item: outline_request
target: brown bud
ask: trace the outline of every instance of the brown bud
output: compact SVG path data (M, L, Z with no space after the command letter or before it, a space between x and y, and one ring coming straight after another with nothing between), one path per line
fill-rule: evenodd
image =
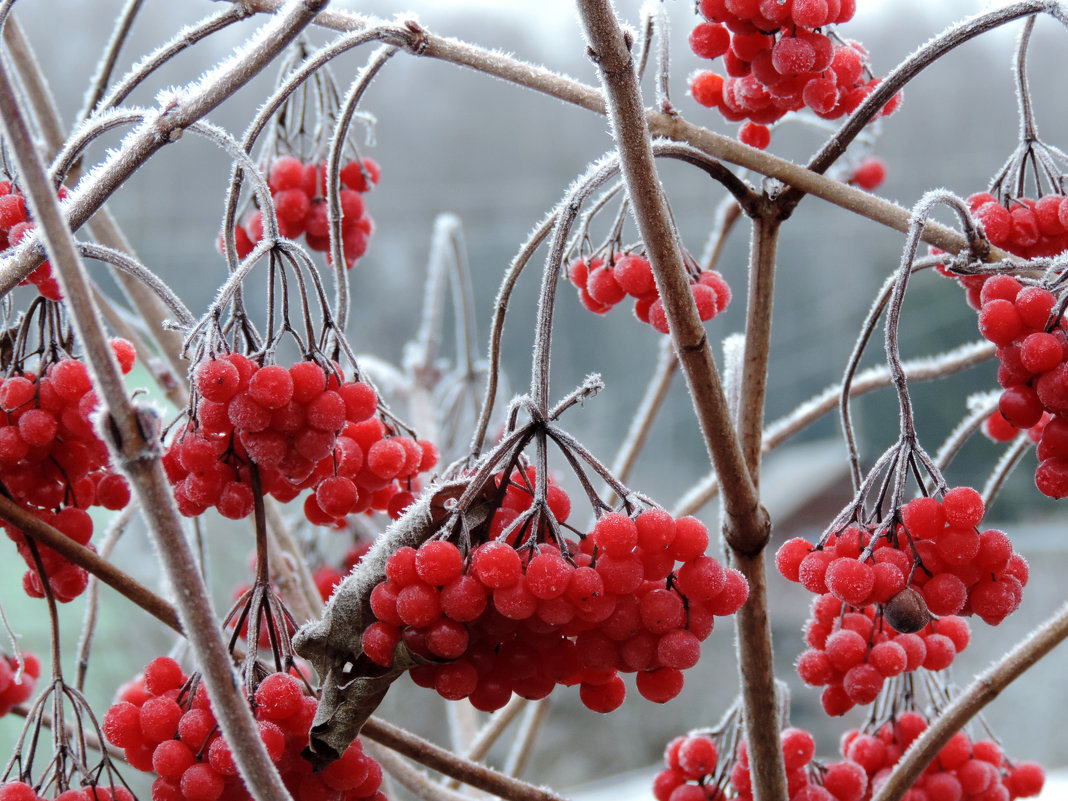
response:
M920 630L930 622L931 616L926 603L921 594L911 587L907 587L894 596L885 604L883 612L885 621L896 631L902 633L914 633Z

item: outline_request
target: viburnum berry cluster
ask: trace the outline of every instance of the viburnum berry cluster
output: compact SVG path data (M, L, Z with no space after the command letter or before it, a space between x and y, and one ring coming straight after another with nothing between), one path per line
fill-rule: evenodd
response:
M978 530L985 510L981 496L969 487L956 487L941 497L916 497L901 508L899 524L876 536L873 528L851 525L827 538L819 548L799 537L786 541L776 553L776 564L782 576L817 594L805 632L809 649L798 658L797 671L806 684L825 687L821 703L829 714L842 715L855 704L870 704L878 695L886 679L921 667L934 671L946 669L970 641L969 626L961 616L975 614L994 626L1018 608L1028 576L1027 562L1014 551L1009 536L997 529Z
M224 801L249 797L237 772L228 742L222 737L202 683L191 680L173 658L159 657L150 662L141 675L125 685L103 719L102 728L108 743L123 750L128 763L137 770L158 774L151 789L153 801ZM365 754L358 740L335 762L317 774L303 754L318 702L294 675L278 672L267 675L255 688L251 701L263 744L294 798L328 801L357 801L361 799L385 800L380 790L382 771L376 760Z
M431 540L417 548L403 547L388 556L384 580L371 591L370 603L376 619L363 633L363 652L378 665L391 666L399 646L427 663L410 669L411 679L451 700L466 698L478 709L492 711L505 705L513 693L531 700L547 696L556 685L578 685L581 702L594 711L609 712L624 702L625 688L620 672L635 672L639 694L661 704L676 696L683 687L683 673L700 659L701 643L713 630L714 617L733 614L746 600L749 586L741 574L705 554L709 542L706 527L694 517L675 519L662 509L647 509L632 517L615 511L603 514L581 542L568 541L566 551L540 537L528 538L515 524L532 503L533 470L513 474L489 531L502 533L473 547L468 555L446 540ZM565 522L571 501L563 490L550 483L549 503L558 522Z
M851 607L828 593L815 598L804 630L808 649L799 655L796 666L799 677L810 686L822 687L821 704L827 715L841 716L857 705L866 705L875 701L888 679L920 669L935 671L947 669L970 642L970 630L967 621L956 615L943 615L917 631L905 633L894 630L873 604L856 611L848 611Z
M734 798L746 801L752 798L752 782L746 742L742 738L735 747L722 754L717 733L695 732L673 739L666 748L664 756L665 768L654 777L653 794L657 801L716 801ZM811 733L801 728L789 727L781 731L780 738L787 775L787 792L791 801L860 801L868 796L868 778L863 767L849 759L826 764L815 760L816 743Z
M80 545L89 547L94 525L87 509L95 505L111 510L124 509L132 497L125 478L112 469L108 449L96 432L92 418L98 402L86 365L77 359L65 358L46 365L42 374L16 370L0 383L0 484L9 498ZM34 544L53 596L60 602L69 602L81 594L87 585L88 573L50 548ZM29 541L17 526L3 521L2 528L16 544L28 567L22 586L30 597L43 597L44 589ZM135 357L132 346L124 340L113 340L112 347L125 373L132 369Z
M664 334L669 332L666 315L648 259L640 254L611 252L600 256L580 257L573 260L568 269L569 279L578 291L580 301L585 308L596 314L604 314L629 296L635 299L634 312L636 318ZM690 286L701 321L708 321L726 309L731 299L730 287L719 272L712 270L699 271L695 268L690 275Z
M295 156L284 155L273 159L268 170L268 182L276 212L280 235L295 240L303 234L307 246L314 251L328 252L330 247L325 162L303 162ZM373 219L367 211L363 195L378 184L381 172L378 164L370 157L351 161L342 166L340 173L341 238L346 267L351 268L365 253L374 228ZM235 229L235 242L239 257L244 258L263 237L262 211L254 209Z
M977 220L982 223L985 234L992 244L1022 258L1051 257L1068 250L1068 197L1058 194L1048 194L1038 198L1016 197L1005 206L991 193L983 192L971 195L967 200L968 207Z
M36 226L30 219L24 196L10 180L2 180L0 184L0 251L15 246ZM46 259L22 281L19 285L34 285L42 297L55 301L62 301L62 293L57 280L53 276L50 262ZM58 195L62 200L68 192L65 187L59 187Z
M900 525L881 534L872 542L874 532L851 525L816 548L798 537L783 544L775 559L782 575L818 594L829 593L840 601L858 608L873 604L891 607L888 623L901 631L915 630L929 621L922 616L928 611L936 615L976 615L995 626L1018 607L1028 575L1026 559L1014 552L1010 538L998 529L978 530L986 509L980 494L968 486L947 490L941 499L931 496L913 499L900 509ZM896 598L908 589L921 605L919 616L895 614Z
M210 507L235 520L248 516L255 506L250 465L257 467L262 492L286 503L311 488L303 506L307 519L315 525L333 525L348 515L373 509L397 514L411 501L418 474L432 468L438 457L433 444L391 432L377 415L378 397L373 387L361 381L346 381L313 361L299 362L288 368L277 365L261 365L237 352L200 362L194 373L196 404L191 422L174 436L163 460L182 514L195 517Z
M1035 472L1035 485L1047 497L1060 498L1068 496L1068 343L1063 316L1059 317L1057 297L1042 286L1024 285L1011 275L995 275L985 279L980 290L979 329L984 337L997 345L998 366L997 379L1002 388L997 410L984 424L986 434L996 441L1010 441L1023 429L1037 442L1038 465Z
M1032 762L1013 762L1004 755L1001 746L993 739L973 740L964 730L955 733L907 793L907 797L916 801L1007 801L1039 795L1044 784L1045 775L1041 766ZM907 748L928 726L928 718L920 712L909 709L882 723L868 724L863 730L851 729L841 739L841 753L864 770L867 776L869 789L859 801L867 801L883 784Z
M836 119L854 111L881 81L872 76L868 53L858 42L840 40L830 27L850 20L856 11L856 0L700 0L698 10L705 20L694 27L689 39L692 52L704 59L722 58L727 77L703 69L690 77L690 93L700 105L718 109L727 121L747 121L739 131L740 141L763 150L770 142L769 126L789 112L807 108L823 119ZM879 112L883 117L894 112L902 101L900 92Z
M980 192L967 197L967 206L991 244L1014 255L1026 259L1056 256L1068 249L1068 197L1057 194L1048 194L1038 198L1016 197L1003 202L990 192ZM982 287L992 275L988 273L962 274L951 272L943 265L939 265L938 271L955 279L964 287L969 305L978 310L983 306ZM932 248L932 253L941 253L937 248Z

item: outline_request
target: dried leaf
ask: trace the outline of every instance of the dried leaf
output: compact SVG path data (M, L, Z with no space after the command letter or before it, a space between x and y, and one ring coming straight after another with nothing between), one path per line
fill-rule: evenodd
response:
M385 577L385 563L391 553L404 546L417 547L434 535L449 515L451 506L467 487L466 481L455 481L432 487L383 533L353 571L338 585L325 608L321 620L304 625L293 638L294 649L315 667L321 678L321 698L313 723L306 755L318 769L339 758L380 703L392 682L412 666L428 662L399 645L392 666L385 668L374 663L363 654L362 633L375 619L370 607L370 593ZM484 519L488 510L466 514Z

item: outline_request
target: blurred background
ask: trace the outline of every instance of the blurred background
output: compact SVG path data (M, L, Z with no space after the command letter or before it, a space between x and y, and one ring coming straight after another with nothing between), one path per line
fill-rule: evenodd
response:
M378 118L360 149L382 165L382 182L366 199L377 227L367 254L352 272L353 309L348 335L355 349L397 364L417 327L432 227L437 214L450 211L461 219L473 277L480 342L484 342L499 277L530 230L557 202L572 179L613 145L604 118L454 66L400 54L379 74L360 107ZM901 235L809 197L782 231L767 417L770 422L840 378L860 323L881 283L899 264ZM1018 125L1012 68L1018 23L958 49L907 87L902 109L883 123L871 151L888 162L887 180L877 192L909 208L928 189L944 187L963 196L983 190L1017 143ZM701 665L689 671L683 695L660 710L636 694L608 722L579 705L576 691L554 692L546 728L525 776L561 789L658 762L665 742L681 732L715 723L736 695L734 647L726 624L707 641ZM201 139L188 137L157 154L109 202L143 261L168 281L198 316L209 306L226 268L215 248L231 168L225 155ZM611 461L655 364L659 336L633 319L625 306L597 319L580 307L572 287L562 285L555 334L552 397L562 396L590 372L601 372L608 389L562 421L603 461ZM974 620L972 644L954 665L961 685L1065 600L1065 511L1033 490L1033 455L1025 458L987 518L1008 531L1034 570L1021 609L997 630ZM571 2L412 2L407 6L430 31L515 55L597 85ZM831 414L769 458L762 483L776 524L775 543L791 536L816 536L849 496L838 422ZM121 5L117 0L27 0L14 6L68 123L81 106L86 84ZM1068 704L1065 652L1055 651L986 711L986 719L1014 758L1068 765L1061 727ZM840 32L868 47L876 74L882 74L950 23L985 7L965 0L860 2L857 17ZM669 506L708 471L708 463L682 383L676 382L629 485ZM174 644L148 617L106 594L90 674L89 699L102 711L119 685ZM901 344L906 357L935 353L977 338L975 316L956 284L926 272L909 285ZM793 671L809 595L775 575L771 577L778 675L793 687L792 722L815 731L820 754L834 756L844 723L823 716L817 691L802 686ZM1063 87L1065 30L1043 18L1034 30L1030 74L1039 131L1053 145L1068 147ZM995 367L989 364L915 390L921 440L932 453L966 411L966 395L994 388ZM661 173L686 246L699 257L723 192L718 185L673 162ZM219 611L227 609L234 588L250 579L251 528L209 517L205 531ZM686 96L686 75L706 65L690 53L685 40L696 19L691 2L665 2L672 25L671 96L685 118L732 136L737 129ZM505 373L514 392L527 386L536 297L543 253L523 277L512 304L504 343ZM148 1L119 60L121 71L185 25L217 10L220 3ZM223 31L172 62L127 102L152 107L155 90L192 81L250 34L260 21L252 20ZM0 602L23 647L46 653L42 605L20 593L21 562L4 560ZM380 713L440 742L446 739L438 698L404 680L389 693ZM869 462L897 437L897 409L893 394L880 391L855 404L863 455ZM714 342L742 329L747 233L741 224L731 235L719 267L735 291L735 303L708 326ZM239 136L272 86L276 70L271 69L211 115L210 120ZM770 152L803 162L821 145L827 131L788 121L773 133ZM999 449L975 440L947 471L950 484L981 484ZM159 580L153 552L135 526L115 555L121 565L151 585ZM371 52L365 48L341 57L331 67L343 91ZM388 18L407 9L395 2L350 0L333 6ZM72 643L84 612L77 601L64 611L63 629ZM0 753L7 753L21 721L0 719ZM640 3L617 2L620 14L637 26ZM876 340L863 364L878 364L883 354ZM91 152L91 164L116 140L103 140ZM698 515L715 526L715 503ZM856 727L865 714L855 710L845 721ZM330 34L312 30L312 43L326 42Z

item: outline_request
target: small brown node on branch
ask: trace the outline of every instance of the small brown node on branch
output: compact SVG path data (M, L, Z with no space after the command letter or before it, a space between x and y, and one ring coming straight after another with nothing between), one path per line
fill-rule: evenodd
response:
M421 55L427 50L429 43L427 32L417 21L410 19L404 21L403 26L412 34L408 47L409 51L415 55Z

